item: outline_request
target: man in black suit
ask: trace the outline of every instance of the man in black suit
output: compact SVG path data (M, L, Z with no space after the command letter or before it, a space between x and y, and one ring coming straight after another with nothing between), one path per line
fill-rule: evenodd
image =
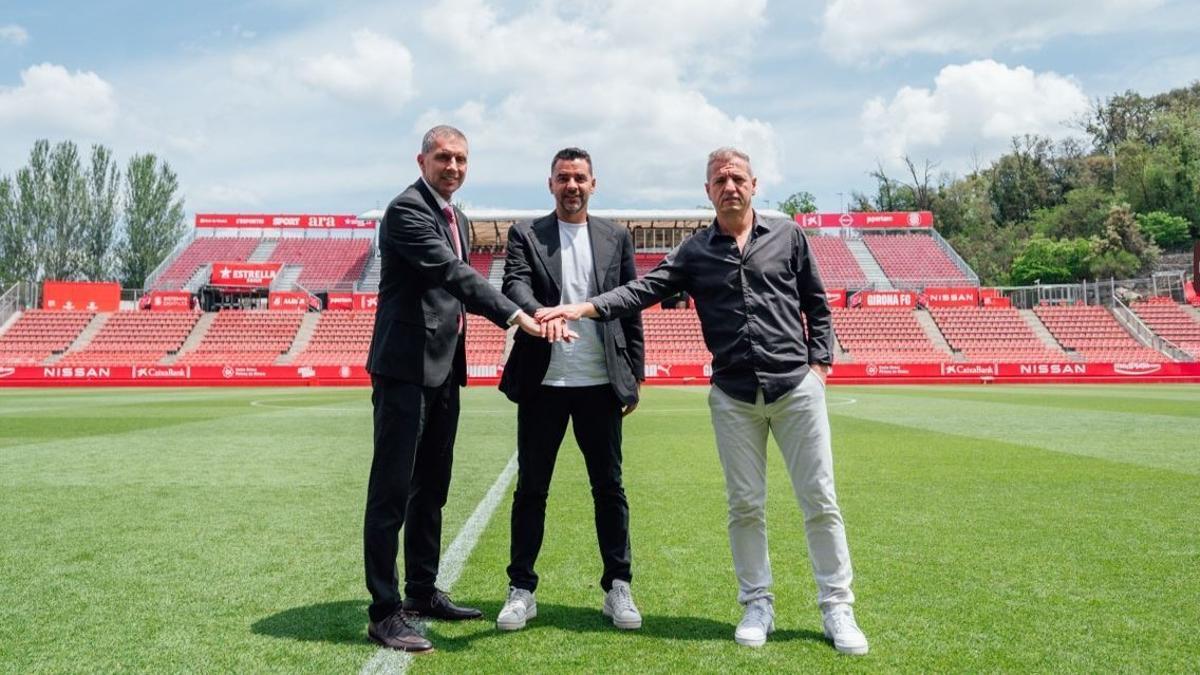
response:
M374 449L364 520L365 581L371 594L369 638L387 647L416 652L432 650L432 644L411 626L405 613L450 620L480 617L480 610L456 606L435 585L440 554L441 512L447 497L459 411L459 387L466 384L464 311L483 315L499 326L517 325L532 335L543 334L536 321L496 290L466 262L470 230L466 216L448 202L465 179L468 149L464 134L451 126L437 126L425 134L417 160L422 176L389 204L380 227L381 274L375 325L366 368L371 373L374 426ZM399 595L396 563L399 531L404 525L405 599Z
M518 334L502 376L500 388L518 405L518 479L511 516L510 592L496 622L500 630L518 630L537 614L534 593L539 579L533 569L543 540L546 500L556 457L570 419L588 471L594 503L596 527L603 566L601 585L606 594L602 611L621 629L638 629L643 621L630 595L631 574L628 506L621 479L622 417L635 409L644 370L643 336L640 316L635 313L618 321L563 321L546 323L546 341ZM610 221L588 216L586 204L596 185L588 152L569 147L554 155L549 186L557 204L554 212L531 223L518 223L509 230L503 291L528 314L542 307L583 300L635 279L634 246L629 231Z

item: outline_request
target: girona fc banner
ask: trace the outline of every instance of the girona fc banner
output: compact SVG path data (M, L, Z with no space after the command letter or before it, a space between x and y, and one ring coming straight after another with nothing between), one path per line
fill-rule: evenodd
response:
M355 216L347 215L279 214L228 214L198 213L195 217L195 228L236 228L243 227L297 229L375 229L375 221L359 219Z
M269 287L282 267L282 263L219 262L213 262L210 283L215 286L236 287L265 288Z
M794 217L801 228L840 228L845 227L859 229L930 229L933 224L933 216L931 211L919 211L915 212L860 212L838 213L798 213Z
M44 281L42 293L43 310L105 312L113 312L119 310L120 304L121 285L115 282L86 282Z
M860 291L850 297L848 305L852 307L860 307L866 309L895 308L915 308L917 304L917 294L910 291Z
M966 306L973 307L979 305L979 289L972 287L926 287L923 294L922 303L927 307L962 307Z

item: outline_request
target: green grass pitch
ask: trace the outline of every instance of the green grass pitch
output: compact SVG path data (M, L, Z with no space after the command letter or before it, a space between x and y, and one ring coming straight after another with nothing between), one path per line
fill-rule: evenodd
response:
M702 387L650 388L625 427L625 478L631 509L635 597L646 620L642 631L618 632L600 615L599 562L583 461L568 434L551 491L536 618L524 632L498 634L492 623L506 592L510 485L452 589L455 599L483 607L489 620L428 626L438 651L409 661L410 672L729 672L742 671L995 672L1193 672L1200 668L1200 386L834 387L829 392L839 494L856 571L857 615L872 644L866 658L839 657L822 637L798 509L775 449L770 456L768 522L776 587L777 631L761 650L738 647L731 636L740 612L725 531L724 491ZM366 639L360 532L371 436L368 389L0 389L0 672L359 672L378 652ZM515 451L515 408L490 387L465 390L454 477L442 544L448 546Z

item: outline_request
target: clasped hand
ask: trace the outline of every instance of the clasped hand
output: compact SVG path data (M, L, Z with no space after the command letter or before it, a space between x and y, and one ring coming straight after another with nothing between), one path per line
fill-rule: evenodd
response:
M517 324L523 331L532 336L544 338L550 343L561 342L573 342L579 335L568 327L568 315L560 313L552 316L550 314L562 308L560 307L538 309L533 318L523 312L518 316Z

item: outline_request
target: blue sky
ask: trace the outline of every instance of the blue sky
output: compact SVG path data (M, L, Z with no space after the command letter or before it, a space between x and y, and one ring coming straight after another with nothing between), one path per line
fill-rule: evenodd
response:
M0 2L0 173L12 174L36 138L107 144L121 157L151 151L168 160L180 176L188 211L357 213L383 204L416 177L415 155L422 131L436 122L457 124L469 135L472 154L468 181L456 198L476 207L550 208L545 182L549 157L560 147L579 144L593 152L599 185L594 208L688 208L703 204L703 162L708 149L735 144L751 153L760 181L758 204L771 207L797 189L814 192L821 210L838 210L842 194L872 187L867 173L878 163L896 172L902 155L935 161L942 172L959 173L1002 152L1011 134L1029 131L1060 137L1076 133L1069 124L1095 99L1130 89L1152 94L1200 79L1200 8L1195 0L998 0L991 2L868 0L597 1L510 3L493 0L357 3L262 0L238 2Z

